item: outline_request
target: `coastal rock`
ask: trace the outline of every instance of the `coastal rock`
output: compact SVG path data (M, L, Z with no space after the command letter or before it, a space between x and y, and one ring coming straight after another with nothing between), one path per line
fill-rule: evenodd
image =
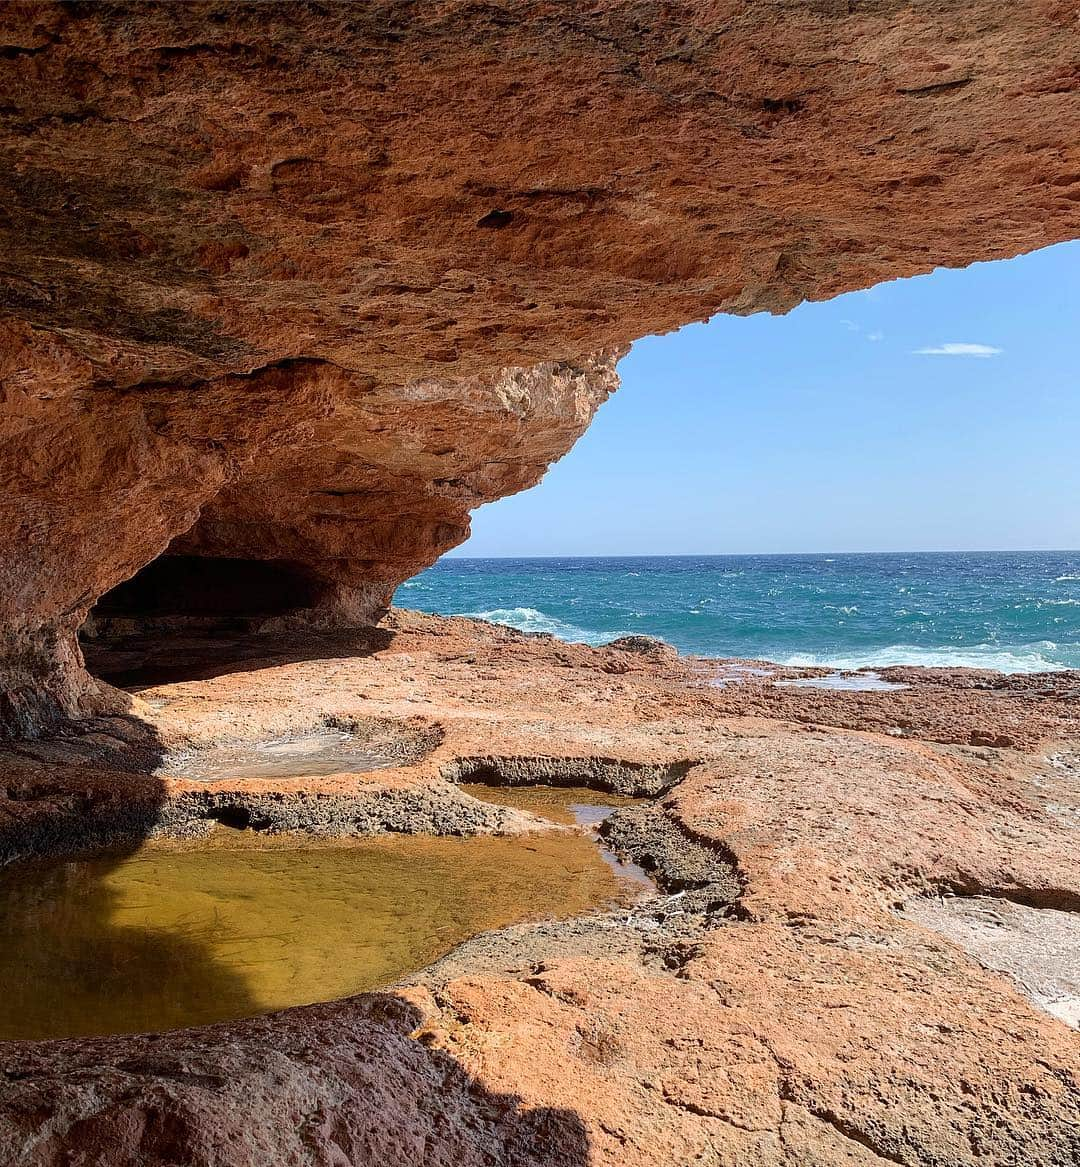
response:
M0 1043L0 1162L27 1167L128 1167L135 1163L430 1165L509 1163L530 1167L648 1167L717 1162L749 1167L880 1167L880 1163L1072 1167L1080 1154L1080 1054L1070 1001L1080 995L1070 938L1080 901L1075 841L1080 802L1080 723L1075 672L1019 681L1010 696L931 670L906 669L907 689L855 693L773 688L784 705L769 713L761 676L714 688L696 661L668 655L613 676L609 649L565 644L474 621L393 611L365 654L347 637L300 653L287 633L258 636L262 653L210 677L146 685L137 697L139 718L85 721L53 740L3 748L0 825L36 814L59 828L47 847L64 851L64 827L94 816L127 832L127 845L189 813L198 780L147 773L150 745L165 755L284 739L334 725L366 726L383 749L399 734L401 766L358 775L202 780L203 800L276 802L282 823L323 835L329 828L378 830L369 809L380 804L389 827L431 829L433 807L447 831L525 830L527 823L499 821L453 784L460 780L561 781L608 786L637 775L654 799L611 820L611 841L656 870L663 892L630 908L571 921L542 921L480 936L393 990L203 1028L131 1037ZM991 938L942 924L982 913L989 902L1022 906L1023 935ZM964 746L974 726L994 733L1008 724L1024 750ZM879 731L902 711L909 727L903 739ZM158 665L175 670L175 653L158 644ZM144 817L124 824L138 792ZM1039 981L1031 980L1030 951L1040 953Z
M628 653L652 659L675 656L678 652L675 648L659 638L643 635L633 635L621 637L608 643L607 648L624 653Z
M0 462L6 504L0 517L0 734L30 737L67 716L121 708L126 700L86 675L75 634L101 597L88 632L111 639L147 628L150 617L231 630L239 620L269 631L301 621L345 627L377 619L395 585L467 537L470 508L533 484L572 444L615 384L614 361L630 341L719 312L775 311L901 276L1013 254L1080 235L1080 102L1074 5L977 0L939 5L742 3L452 4L59 4L15 1L0 9L0 126L3 269L0 273Z

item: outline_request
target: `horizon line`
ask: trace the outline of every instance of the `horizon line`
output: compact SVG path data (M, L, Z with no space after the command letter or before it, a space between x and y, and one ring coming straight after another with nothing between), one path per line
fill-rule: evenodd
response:
M964 549L906 549L863 551L835 551L831 550L792 552L710 552L642 553L566 554L521 555L510 554L468 555L450 551L439 557L438 562L448 559L473 560L509 559L513 560L580 559L671 559L736 558L770 558L879 556L902 555L1006 555L1029 554L1080 554L1080 548L1033 547L1008 549L994 548Z

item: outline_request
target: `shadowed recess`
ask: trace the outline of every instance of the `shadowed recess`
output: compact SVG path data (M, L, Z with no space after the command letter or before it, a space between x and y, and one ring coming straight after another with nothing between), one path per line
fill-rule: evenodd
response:
M93 617L198 616L251 616L268 615L312 606L318 598L319 587L301 565L262 560L166 555L150 563L135 575L103 595L91 613Z

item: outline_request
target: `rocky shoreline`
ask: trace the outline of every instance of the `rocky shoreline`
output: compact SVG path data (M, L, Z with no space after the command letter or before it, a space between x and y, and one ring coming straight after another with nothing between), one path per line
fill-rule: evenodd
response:
M1062 2L597 4L54 3L11 0L0 8L3 271L0 275L0 860L7 878L91 846L136 852L149 838L198 849L235 830L322 839L416 831L485 835L567 829L469 795L467 781L591 783L651 800L612 816L607 836L656 872L658 895L619 912L477 936L406 985L208 1028L86 1040L0 1042L0 1163L14 1167L715 1166L1074 1167L1080 1160L1080 1074L1067 947L1079 898L1080 674L1016 678L964 671L886 670L895 687L836 692L795 683L821 676L753 662L691 661L640 637L595 650L464 621L387 610L397 587L467 538L472 510L535 484L574 444L618 385L617 362L635 340L724 313L779 312L900 277L1010 256L1080 236L1080 95L1074 6Z
M406 831L464 834L566 829L469 796L460 781L569 783L646 796L651 801L616 811L603 827L607 842L653 872L660 889L634 906L571 921L524 924L477 937L393 990L201 1029L146 1036L0 1044L0 1160L19 1164L272 1163L722 1163L1071 1164L1080 1156L1080 1056L1067 1000L1047 1010L1047 993L1069 993L1068 937L1049 973L997 957L942 929L920 903L1022 905L1024 929L1071 923L1080 904L1075 848L1080 812L1080 676L1009 678L966 671L902 670L904 689L858 692L776 686L794 672L757 669L731 684L732 664L687 659L646 641L591 649L467 620L392 612L372 653L296 657L291 644L264 638L234 671L140 689L122 716L81 723L64 735L6 749L0 835L7 859L161 835L193 839L231 827L330 836ZM378 768L289 778L196 777L199 752L293 742L331 727L385 760Z

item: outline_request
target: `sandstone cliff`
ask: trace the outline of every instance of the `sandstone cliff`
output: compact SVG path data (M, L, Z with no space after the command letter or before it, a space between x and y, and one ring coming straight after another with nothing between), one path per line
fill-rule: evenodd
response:
M470 507L530 485L572 444L615 383L614 357L633 338L720 312L774 311L935 266L1004 256L1080 235L1080 91L1075 4L985 1L601 2L593 4L7 4L0 12L0 337L0 465L6 504L0 517L0 733L34 735L58 716L108 707L111 695L85 674L75 633L97 600L169 549L156 574L113 597L115 611L158 612L195 577L192 557L218 559L196 616L210 617L230 593L258 596L263 618L356 622L372 619L398 583L466 536Z

